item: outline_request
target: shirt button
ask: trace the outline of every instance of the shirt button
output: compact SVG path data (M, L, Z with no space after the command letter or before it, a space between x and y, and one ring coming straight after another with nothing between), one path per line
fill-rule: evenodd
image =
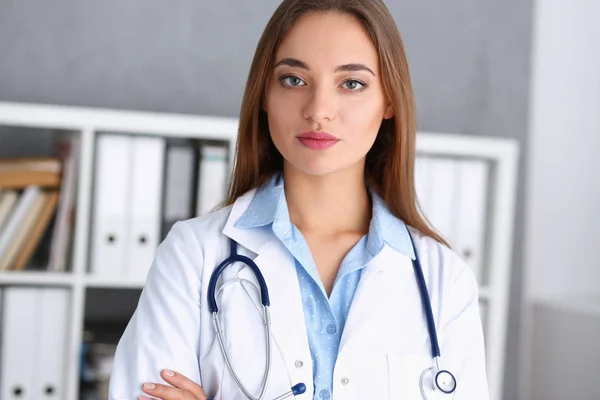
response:
M295 367L298 368L302 368L303 366L303 362L300 360L296 360L295 363Z
M331 324L326 327L326 330L328 334L332 334L336 333L337 329L337 327L333 324Z
M328 390L324 389L322 390L321 390L319 394L322 399L326 400L330 398L330 392Z
M342 378L341 379L341 384L345 386L349 384L349 378L345 377L344 377Z

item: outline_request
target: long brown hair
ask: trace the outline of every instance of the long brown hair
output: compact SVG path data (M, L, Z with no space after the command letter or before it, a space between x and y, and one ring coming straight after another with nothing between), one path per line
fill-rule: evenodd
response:
M402 40L392 16L381 0L284 0L271 17L259 41L249 73L241 108L235 163L228 196L223 205L231 205L244 193L263 184L275 171L282 171L283 159L271 140L266 114L262 107L266 85L275 61L274 57L279 45L299 17L310 11L332 11L352 15L361 21L378 51L385 95L394 112L394 118L383 120L374 144L366 156L365 175L370 185L385 201L390 211L408 225L446 245L445 241L420 214L414 183L415 146L416 138L416 122L414 98L408 65Z

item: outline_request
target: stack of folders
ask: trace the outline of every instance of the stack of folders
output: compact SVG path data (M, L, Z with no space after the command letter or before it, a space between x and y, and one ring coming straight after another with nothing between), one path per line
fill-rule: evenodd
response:
M209 211L225 199L228 176L228 150L226 146L203 143L193 140L176 141L154 136L129 135L114 133L102 133L97 138L92 219L90 271L93 275L111 279L127 279L143 281L154 258L155 250L174 222L191 218Z
M5 400L36 399L65 399L65 379L67 343L70 309L70 293L68 289L58 288L8 287L1 289L0 348L0 399Z
M488 215L489 184L490 164L487 160L421 156L416 159L415 174L416 189L420 205L425 216L468 264L473 270L477 279L481 283L484 277L486 227Z
M70 154L63 159L56 157L20 158L4 159L0 160L0 271L12 270L19 271L27 267L52 223L54 227L49 254L43 262L42 270L65 271L68 248L70 244L71 214L73 209L75 170L74 152L69 149Z

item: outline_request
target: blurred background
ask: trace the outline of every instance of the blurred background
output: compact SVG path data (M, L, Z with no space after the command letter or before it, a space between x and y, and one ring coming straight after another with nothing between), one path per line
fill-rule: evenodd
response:
M124 279L113 270L97 274L96 263L113 265L119 255L109 248L94 252L96 222L113 202L102 200L101 187L128 186L126 181L114 182L98 173L100 160L114 160L119 153L133 155L129 165L116 163L112 170L161 160L166 165L153 189L160 213L160 230L133 240L149 248L159 243L173 221L198 214L216 199L202 197L202 187L223 189L207 176L224 176L249 67L259 36L279 1L106 0L101 2L0 0L0 184L0 218L4 201L5 223L0 229L0 257L31 213L30 232L21 234L21 249L13 251L12 265L0 263L1 400L17 398L103 399L114 347L137 302L143 282L143 271ZM508 265L498 284L500 322L502 363L497 400L600 398L590 387L596 382L592 362L600 357L600 209L600 157L596 156L600 146L600 2L593 0L455 0L387 0L387 4L403 36L415 90L420 131L509 142L518 145L514 183L514 201L490 206L508 207ZM11 234L2 234L17 206L22 205L22 224L13 223ZM56 373L43 383L30 358ZM171 199L168 188L181 187L183 179L190 186ZM21 105L48 105L68 108L28 108ZM34 190L27 184L38 179L43 190ZM192 165L184 177L174 171ZM40 383L40 394L30 388Z

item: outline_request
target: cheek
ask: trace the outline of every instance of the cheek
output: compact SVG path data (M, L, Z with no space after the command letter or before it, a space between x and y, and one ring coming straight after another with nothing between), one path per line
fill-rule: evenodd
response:
M346 107L340 112L340 117L343 121L344 126L347 128L348 138L355 143L359 143L370 146L374 141L376 137L382 121L383 109L379 104L372 102L364 102L362 103Z
M286 126L293 120L293 116L296 109L289 96L284 96L278 95L277 91L274 93L269 94L268 101L268 106L266 109L269 127L271 134L274 138L283 135L286 130Z

